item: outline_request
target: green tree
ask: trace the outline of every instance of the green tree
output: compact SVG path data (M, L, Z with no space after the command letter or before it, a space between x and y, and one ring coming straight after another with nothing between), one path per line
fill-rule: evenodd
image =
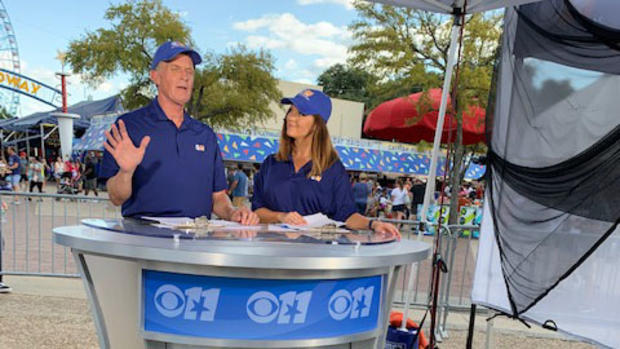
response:
M94 87L104 80L112 77L118 73L123 73L129 76L129 86L123 91L122 96L126 108L133 109L147 104L154 91L149 79L149 73L152 56L159 44L169 40L175 40L191 44L190 30L180 19L179 15L166 8L160 0L132 1L123 4L110 6L105 13L104 18L112 23L110 28L100 28L85 34L81 39L70 42L65 58L75 73L81 74L84 79Z
M125 108L133 109L146 105L156 93L156 89L149 79L149 74L152 55L160 44L168 40L175 40L196 47L192 38L190 28L181 20L179 15L163 5L161 0L133 0L120 5L111 5L103 17L110 22L110 27L87 32L82 38L70 42L66 55L66 61L75 73L79 73L93 87L121 72L129 77L129 85L121 94ZM189 107L195 117L205 120L214 127L238 128L244 123L248 126L267 117L265 110L268 100L277 101L279 94L276 81L271 75L273 68L273 58L266 52L253 53L240 48L231 50L229 55L208 54L203 65L197 66L194 95ZM258 108L254 103L263 103ZM236 91L234 86L240 87Z
M425 90L435 87L441 87L446 68L452 17L412 9L382 5L357 0L354 4L360 18L350 25L355 43L350 49L352 56L349 64L379 76L378 88L382 85L401 86L402 91L407 88ZM456 200L458 189L469 163L462 160L472 158L465 155L465 151L472 153L483 149L478 145L464 148L462 144L462 114L472 103L485 108L488 100L494 63L500 36L502 16L495 12L484 14L476 14L465 17L461 42L460 63L458 76L453 77L452 102L452 113L456 116L458 128L454 151L450 155L455 170L451 172L453 201L451 207L453 213L456 209ZM457 214L452 214L450 223L456 223Z
M189 111L198 118L205 120L212 125L224 127L228 129L239 129L246 128L260 121L265 121L273 116L270 103L274 101L279 101L282 97L277 85L277 81L272 75L274 68L274 58L267 52L262 50L255 53L249 52L243 46L231 49L226 55L207 55L201 67L196 73L193 97L189 104Z
M452 17L413 9L376 4L358 0L353 3L360 18L350 25L355 42L350 48L352 55L349 62L352 66L378 76L378 85L387 84L393 89L399 85L403 91L415 89L422 90L441 86L446 67ZM484 108L488 95L495 54L501 30L500 23L502 16L495 13L477 14L466 17L465 24L459 81L459 91L467 95L466 100L475 100Z
M369 106L371 96L368 89L376 82L376 78L371 74L359 69L342 64L336 64L324 71L317 79L318 84L323 86L323 91L330 96L336 98L340 98L355 101L362 102Z
M9 119L14 117L4 106L0 106L0 119Z

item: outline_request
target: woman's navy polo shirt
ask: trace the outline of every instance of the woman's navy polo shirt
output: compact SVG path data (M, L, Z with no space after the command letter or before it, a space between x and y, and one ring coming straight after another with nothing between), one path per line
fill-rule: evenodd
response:
M312 162L306 163L296 174L292 160L278 161L273 154L265 159L254 179L254 194L252 200L252 209L254 210L264 207L273 211L284 212L296 211L303 216L318 213L322 213L335 220L345 222L356 210L349 178L341 162L337 161L323 173L319 181L307 177L312 167Z
M226 189L226 183L223 164L216 136L211 128L185 114L180 128L167 118L156 99L152 103L145 107L118 117L125 122L128 133L134 144L138 146L143 137L148 135L151 139L142 161L137 167L132 179L132 196L122 204L122 215L126 217L147 216L194 217L205 216L210 217L213 205L212 193ZM107 178L113 177L119 170L117 163L109 152L105 150L101 167L100 177Z

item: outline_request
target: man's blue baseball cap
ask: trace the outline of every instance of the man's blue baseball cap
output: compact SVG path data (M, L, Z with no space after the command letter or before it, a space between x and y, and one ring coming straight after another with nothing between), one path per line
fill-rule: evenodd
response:
M305 89L298 93L295 97L289 98L283 98L281 101L282 104L292 104L298 109L301 114L308 115L319 115L326 123L331 115L332 105L330 98L321 91L312 89Z
M168 41L161 44L155 53L151 66L151 70L155 70L158 64L162 61L168 62L168 61L172 60L180 54L184 53L189 55L193 62L194 66L198 65L203 61L199 53L188 47L182 44L177 41Z

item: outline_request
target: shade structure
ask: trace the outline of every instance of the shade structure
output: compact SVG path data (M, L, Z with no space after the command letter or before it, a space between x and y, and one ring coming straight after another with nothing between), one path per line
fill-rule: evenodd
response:
M483 217L472 297L472 301L591 341L602 347L620 347L620 279L617 257L620 250L620 122L617 105L620 75L620 29L617 1L548 0L507 10L496 80L497 86L487 120L489 127L486 212ZM606 18L596 13L614 14ZM612 17L616 24L605 22Z
M531 2L540 1L538 0L469 0L466 5L465 0L372 0L370 1L383 3L389 5L406 7L445 14L454 14L458 11L470 14L473 13L482 12L507 7L514 6Z
M415 93L408 96L394 99L383 103L369 113L364 125L364 134L376 138L388 140L395 140L406 143L417 143L421 141L433 142L437 123L442 91L437 88L428 91ZM468 145L484 142L485 136L485 110L472 104L463 114L463 144ZM441 139L442 143L454 142L456 138L457 122L455 117L447 112ZM448 108L450 111L450 99L448 99Z

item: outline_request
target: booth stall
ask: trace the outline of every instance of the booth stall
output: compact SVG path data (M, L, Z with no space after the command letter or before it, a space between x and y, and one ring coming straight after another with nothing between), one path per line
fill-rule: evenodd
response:
M232 347L273 348L383 348L388 319L398 273L401 267L429 257L429 245L415 241L398 241L396 236L327 228L300 230L271 225L249 227L217 226L208 221L202 225L192 221L171 228L159 222L124 218L113 220L88 219L79 226L61 227L54 230L54 242L70 247L81 273L90 302L102 348L228 348Z

